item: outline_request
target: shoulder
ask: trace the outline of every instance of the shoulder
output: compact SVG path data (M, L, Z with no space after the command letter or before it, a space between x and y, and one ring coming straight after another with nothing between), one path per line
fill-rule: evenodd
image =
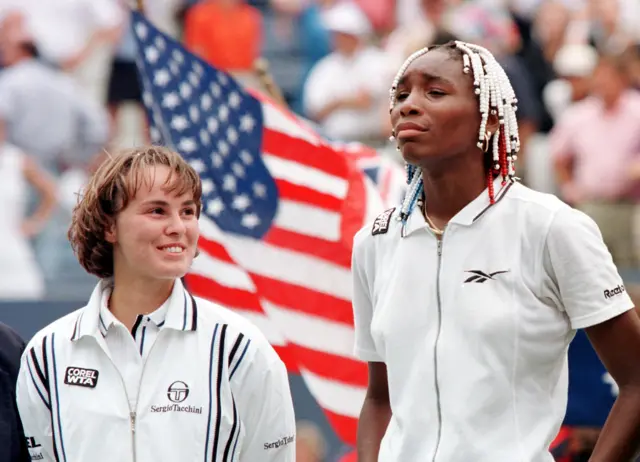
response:
M4 371L13 376L16 374L22 353L25 347L25 343L18 333L8 326L0 322L0 371Z
M25 352L32 348L41 349L46 339L52 340L55 339L57 345L60 345L59 341L60 339L63 343L70 342L79 320L84 312L85 306L56 320L43 328L34 335L29 341L26 347Z
M572 233L598 229L594 221L583 212L570 206L554 195L535 191L518 183L512 189L506 197L508 201L516 202L517 212L527 231L542 234L547 239L563 235L569 237ZM579 239L579 234L574 236Z
M398 219L399 215L399 208L392 207L379 214L374 220L368 223L355 234L353 242L353 256L354 264L359 265L364 265L367 261L371 262L375 260L371 255L379 247L394 241L396 236L400 234L401 223Z
M225 326L226 334L231 345L238 343L238 347L243 346L250 345L254 355L258 352L262 357L269 361L279 360L279 357L265 336L259 328L249 320L237 313L229 309L208 300L194 296L198 307L198 321L200 326L204 326L208 332L215 330L216 326Z

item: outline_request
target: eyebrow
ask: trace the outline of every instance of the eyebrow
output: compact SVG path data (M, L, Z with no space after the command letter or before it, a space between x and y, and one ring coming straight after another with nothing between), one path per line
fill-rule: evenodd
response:
M167 206L171 205L166 201L162 200L149 200L151 201L146 201L141 204L144 206L148 206L152 205L157 206ZM183 202L182 205L185 206L191 205L195 205L195 200L190 199Z
M441 76L433 74L426 72L420 72L419 74L421 79L426 81L437 82L453 85L453 82ZM406 74L398 81L398 87L405 84L408 74Z

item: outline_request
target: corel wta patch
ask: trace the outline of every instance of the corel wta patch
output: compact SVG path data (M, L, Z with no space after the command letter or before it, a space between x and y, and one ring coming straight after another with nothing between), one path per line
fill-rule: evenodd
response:
M99 375L99 370L81 368L77 367L67 367L64 380L64 384L78 386L89 388L95 388L97 384Z

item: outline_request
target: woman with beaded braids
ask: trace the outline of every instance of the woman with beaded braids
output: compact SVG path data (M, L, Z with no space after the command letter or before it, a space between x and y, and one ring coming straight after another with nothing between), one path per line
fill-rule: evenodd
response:
M391 88L391 117L394 137L407 164L409 190L401 206L388 210L355 236L353 259L356 355L369 363L369 383L358 430L358 462L553 462L548 449L562 423L567 401L567 349L576 329L584 328L621 391L590 461L628 462L640 447L640 321L596 225L591 219L550 195L535 192L516 182L514 163L519 149L514 92L503 70L487 50L473 44L454 42L415 52L401 68Z

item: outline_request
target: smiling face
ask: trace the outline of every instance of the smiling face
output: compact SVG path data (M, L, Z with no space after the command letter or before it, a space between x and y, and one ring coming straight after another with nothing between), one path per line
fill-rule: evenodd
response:
M157 165L140 172L141 176L136 194L118 214L112 227L104 236L113 246L114 276L118 278L135 279L173 279L182 277L188 272L195 254L199 233L196 204L191 191L182 192L176 175L171 175L171 169L163 165Z
M473 88L472 76L463 73L461 55L455 50L439 48L430 51L415 60L410 64L399 83L396 92L396 102L391 112L391 119L397 141L405 161L414 165L424 165L437 158L445 158L475 152L481 118L479 111L478 100Z

